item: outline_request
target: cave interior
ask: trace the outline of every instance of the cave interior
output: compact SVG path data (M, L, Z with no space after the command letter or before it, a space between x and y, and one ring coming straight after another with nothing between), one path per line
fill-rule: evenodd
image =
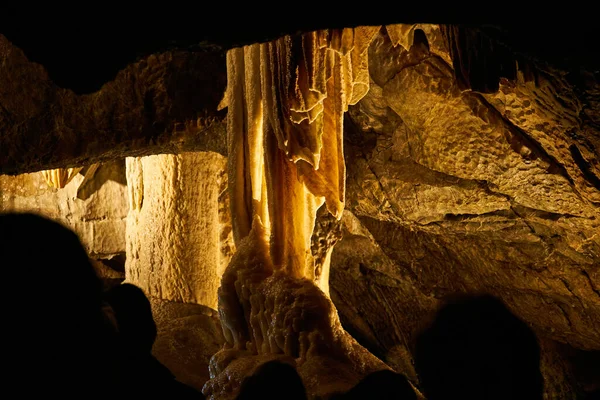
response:
M362 10L351 16L324 13L268 14L252 8L241 22L232 22L224 5L213 13L162 25L149 16L136 23L127 16L97 15L95 19L1 17L0 33L0 212L29 211L57 220L77 232L106 288L125 282L141 287L151 303L159 334L152 353L180 380L212 399L234 399L243 378L262 362L278 358L295 365L312 399L349 389L368 373L387 368L405 375L421 397L414 357L416 339L447 300L459 295L489 294L497 298L533 331L539 345L545 399L592 399L600 390L600 43L598 24L562 9L542 21L526 15L499 23L485 15L467 15L456 10Z

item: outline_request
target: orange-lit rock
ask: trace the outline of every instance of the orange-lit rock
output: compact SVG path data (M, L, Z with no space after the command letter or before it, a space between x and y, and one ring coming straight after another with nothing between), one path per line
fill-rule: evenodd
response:
M25 211L37 213L59 221L72 229L78 234L90 256L99 260L125 254L125 229L128 210L127 190L123 162L105 163L87 181L82 174L78 174L62 189L49 187L41 172L31 173L14 176L0 175L0 212L15 211Z
M278 130L276 140L260 145L265 109L257 97L245 105L245 93L263 92L261 60L265 43L237 53L237 93L228 92L225 103L239 129L226 146L225 111L216 111L225 87L225 50L166 52L147 57L129 66L97 93L81 97L53 86L41 67L26 60L20 50L0 38L1 71L0 78L0 173L15 173L74 167L102 160L190 150L212 150L227 155L229 167L235 219L228 223L228 202L210 203L221 217L219 246L211 246L210 255L231 251L231 228L240 240L250 232L253 213L278 233L249 252L248 247L226 273L221 295L227 347L212 359L206 394L231 398L241 379L262 361L283 357L296 364L310 392L323 394L349 387L368 369L382 367L372 355L419 383L411 362L414 338L444 297L456 293L488 292L503 299L516 314L532 326L540 340L547 398L570 399L599 387L595 374L600 346L600 154L600 75L596 64L554 62L578 48L593 54L589 36L584 35L566 46L553 42L559 36L569 37L564 28L541 31L512 40L490 27L413 24L383 26L361 57L349 59L350 30L341 30L335 42L344 65L360 70L351 86L346 79L340 86L356 94L345 116L343 136L316 136L314 127L327 123L341 127L341 119L322 120L328 81L323 79L322 58L314 57L294 75L276 72L283 85L272 85L267 113L272 120L283 118L274 104L289 103L285 116L299 126ZM145 216L136 222L127 256L132 259L132 275L156 295L194 302L206 297L186 288L186 281L226 266L175 270L187 256L177 250L147 246L142 243L179 244L186 226L202 224L196 209L175 211L177 184L190 181L205 185L212 169L200 159L175 180L173 156L160 155L170 162L145 169L142 157L128 163L131 216ZM195 317L190 325L177 321L172 337L185 338L194 331L193 363L179 362L182 343L168 339L160 347L173 361L168 366L198 388L208 376L190 369L205 367L207 355L198 351L200 336L215 350L222 342L206 332L215 327L206 318ZM97 229L91 243L87 226L113 223L95 220L73 225L92 249L124 248L124 222L112 229ZM1 177L2 199L27 208L41 207L36 183L45 184L38 173L34 185L20 184L21 195L12 194L13 184ZM265 144L280 150L277 166L288 168L267 187L268 172L261 167ZM61 191L53 192L53 215L65 219L74 203L66 197L77 177ZM296 238L291 254L276 249L277 260L309 259L301 268L269 259L283 234ZM291 42L322 52L320 35L312 34L297 42L278 40L285 56ZM311 174L317 164L322 179L305 179L302 191L280 177ZM264 199L275 186L281 199L303 193L272 211ZM314 317L313 324L285 326L305 307ZM100 216L103 205L91 197L86 206ZM543 58L544 50L530 47L538 39L556 58ZM279 278L290 271L309 280ZM204 239L186 244L193 248L204 246ZM210 328L200 333L195 323L206 323ZM255 151L246 155L242 149L250 142ZM363 370L352 362L368 360ZM95 192L81 184L81 194ZM342 326L360 345L343 333ZM306 198L316 200L310 208Z
M336 310L328 296L329 256L336 239L322 238L315 247L312 242L318 208L324 206L337 219L341 218L345 201L345 165L343 153L343 115L349 105L358 102L368 91L368 47L378 27L363 28L325 31L291 37L287 36L276 41L230 50L227 55L228 77L229 83L225 99L228 110L229 172L234 236L239 247L223 276L219 294L219 312L227 345L211 361L211 379L202 391L211 399L234 397L242 376L256 364L258 358L285 356L292 359L306 382L309 394L326 395L335 390L346 390L367 373L387 367L359 345L341 326ZM331 379L341 373L346 375L346 379ZM319 259L316 265L313 250L318 250Z
M226 244L232 240L228 214L223 214L219 203L225 201L227 182L225 171L226 159L217 153L183 153L176 155L160 155L127 159L127 175L131 207L127 219L127 247L126 280L142 288L149 296L177 302L200 304L214 309L217 305L217 291L223 271L229 261L231 250Z
M598 207L597 154L590 151L593 139L573 132L589 132L594 128L582 110L593 116L589 94L576 93L557 71L545 71L536 82L502 80L498 93L484 94L459 90L451 65L418 43L409 50L394 45L383 29L373 42L369 51L371 90L349 113L352 123L346 125L347 199L348 218L344 217L344 237L334 250L330 287L343 324L360 342L388 363L410 376L413 371L409 362L412 343L426 316L445 296L456 293L488 292L502 298L516 315L529 322L544 344L543 368L550 397L568 398L574 394L552 393L559 387L577 387L570 372L564 375L556 359L570 360L569 352L554 344L588 351L600 349L600 211Z
M225 152L224 113L217 112L216 108L225 86L224 54L210 50L195 52L172 51L149 56L130 65L118 74L114 81L108 83L95 93L87 95L75 95L72 91L56 87L41 65L29 61L21 51L0 34L0 133L0 174L14 174L59 168L78 167L119 158L168 152L195 151L208 151Z

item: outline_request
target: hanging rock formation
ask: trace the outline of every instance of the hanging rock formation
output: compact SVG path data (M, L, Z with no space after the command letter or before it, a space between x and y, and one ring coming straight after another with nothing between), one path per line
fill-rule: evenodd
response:
M259 362L276 357L292 357L313 393L327 393L347 387L361 376L361 368L347 367L349 359L373 359L343 333L338 321L363 346L389 366L419 382L411 363L413 339L446 296L458 293L486 292L497 296L534 329L540 340L547 398L572 399L598 388L600 297L599 189L600 185L600 66L593 25L563 19L554 25L513 27L430 25L388 25L377 32L368 49L368 77L358 79L351 92L369 91L344 116L345 199L340 179L327 191L320 191L316 178L325 162L335 165L342 158L325 159L326 137L314 134L327 103L318 74L303 72L323 58L308 57L304 65L275 76L286 85L272 85L264 98L261 61L263 45L231 54L238 79L236 96L229 91L223 105L240 110L234 123L243 130L241 148L227 150L226 110L216 111L226 85L226 47L166 50L136 60L94 94L78 95L55 86L41 66L27 60L22 51L0 36L0 174L76 167L105 160L185 151L214 151L227 156L233 173L230 178L239 182L234 223L239 253L224 277L221 295L229 347L213 358L207 394L232 396L241 378ZM70 220L75 215L71 195L86 200L86 186L78 175L62 190L51 189L38 172L33 180L28 176L1 177L3 206L39 207ZM69 220L91 249L125 248L124 223L98 219L98 202L91 196L86 206L91 206L90 221ZM135 178L128 184L133 214L172 215L160 201L143 195L148 181L152 193L171 200L173 185L160 173L149 181ZM305 60L304 49L319 41L318 35L280 41L273 53L285 60ZM292 224L278 225L285 210L268 206L299 192L293 203L302 210ZM268 179L297 174L305 186L288 185L269 200ZM267 144L278 151L277 176L264 160ZM270 246L275 237L300 233L301 240L282 247ZM149 220L139 225L173 233L185 231L184 226L150 225ZM275 116L263 106L269 98L288 106ZM324 382L330 371L337 371L337 388ZM261 93L249 104L231 103L246 98L246 93ZM128 165L134 175L143 173L142 161ZM159 283L154 293L178 293ZM262 225L251 231L253 215L260 215ZM315 91L295 90L305 88L309 76ZM139 260L135 270L148 279ZM257 33L241 30L246 41ZM275 131L270 120L279 120L281 129ZM168 248L169 260L176 259L177 252ZM201 299L191 292L178 298ZM312 320L298 319L302 309ZM297 29L284 18L289 33ZM281 37L275 33L254 42ZM198 387L206 376L193 378ZM50 197L60 204L47 204Z
M341 218L345 201L345 165L343 153L343 115L350 104L354 104L368 92L368 47L379 27L363 27L354 29L319 31L296 36L286 36L275 41L231 50L227 53L228 85L225 99L228 111L229 172L233 228L238 250L224 274L219 292L219 310L227 346L213 357L211 363L213 379L205 385L204 393L211 398L227 398L234 395L242 378L261 360L284 357L295 363L311 394L322 395L349 388L367 373L387 367L360 346L342 328L335 308L328 296L329 254L333 248L326 248L316 271L311 245L318 210L322 205L337 219Z
M58 189L63 188L68 184L83 167L79 167L77 168L61 168L49 170L42 171L42 175L50 187L53 187Z
M212 48L194 52L168 51L151 55L128 66L97 92L87 95L75 95L72 91L55 86L41 65L28 61L23 53L0 34L0 174L13 174L60 168L78 167L125 157L188 151L213 151L225 154L224 113L216 111L217 105L225 86L225 56Z

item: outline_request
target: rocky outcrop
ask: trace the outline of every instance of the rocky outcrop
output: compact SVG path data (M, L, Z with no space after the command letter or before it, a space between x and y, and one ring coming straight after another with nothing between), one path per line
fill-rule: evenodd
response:
M118 158L185 151L206 151L225 152L224 113L216 110L226 85L224 52L202 49L195 52L174 51L151 55L128 66L97 92L87 95L75 95L72 91L55 86L42 66L28 61L21 50L13 46L4 36L0 35L0 174L13 174L65 167L79 167Z
M125 253L125 229L128 210L127 189L125 177L125 168L123 160L104 164L94 169L94 173L78 174L66 187L59 189L49 186L41 172L25 174L14 176L0 175L0 212L33 212L57 220L72 229L77 233L91 258L109 260L115 258L120 259Z
M527 46L510 47L521 40L497 40L488 29L421 25L382 28L369 48L369 93L345 114L344 129L346 168L346 207L341 226L318 220L319 231L311 238L311 249L316 259L344 233L331 257L330 294L343 325L359 343L390 366L419 382L411 362L414 339L447 295L487 292L501 298L517 316L529 323L539 337L542 353L542 366L548 398L568 399L598 389L596 369L600 347L600 88L600 72L586 63L545 63L543 49L526 58ZM82 165L115 158L200 149L226 154L224 113L215 111L225 87L225 52L170 50L133 63L95 94L79 96L51 84L41 67L27 61L21 52L0 36L2 67L0 91L0 174ZM142 157L129 164L129 193L133 215L148 215L135 223L135 239L152 239L131 246L133 270L152 295L167 297L184 287L183 275L199 280L197 270L191 268L178 275L173 270L187 260L177 248L161 248L159 243L183 244L186 223L199 227L197 208L184 208L175 195L200 188L183 184L176 172L183 165L189 179L204 185L210 166L176 161L183 155L148 156L169 159L168 168L146 167ZM227 368L237 382L256 364L258 357L234 357L226 351L213 360L215 367ZM65 197L72 185L81 184L76 194L92 204L94 188L77 176L58 196L69 206L54 214L69 215L73 202ZM80 228L89 249L107 255L111 233L106 230L101 243ZM313 388L322 387L317 361L302 372ZM231 253L230 222L222 221L220 252ZM212 207L222 218L228 208L226 196L212 196ZM39 177L13 187L30 192L43 180ZM201 301L192 289L172 298L179 301ZM341 379L347 387L359 377L351 373ZM207 375L188 377L199 388ZM9 177L2 177L3 199L17 199L4 193ZM325 365L327 371L342 370L336 363ZM565 47L551 42L552 55ZM157 269L156 281L150 276L149 265ZM531 49L532 37L521 38ZM224 269L224 263L213 263L211 267ZM202 239L188 246L202 246Z
M157 337L152 350L153 355L173 373L177 380L200 390L209 378L209 371L208 367L211 356L219 350L224 342L217 312L206 306L195 304L174 302L153 297L149 297L152 308L153 316L157 326Z
M409 361L412 343L429 314L449 295L460 293L490 293L503 299L515 314L530 324L544 343L562 343L585 351L600 350L600 218L597 156L597 133L587 137L583 132L596 132L592 84L588 73L587 91L579 91L557 70L538 68L536 82L528 81L519 73L513 81L502 78L497 92L486 94L461 90L450 64L432 52L426 42L416 42L408 49L394 45L384 29L369 48L371 91L349 113L346 134L347 185L348 196L344 238L335 248L332 261L331 293L345 327L378 356L411 376L414 372ZM561 385L550 375L559 376L552 357L553 345L544 345L547 380L549 391Z

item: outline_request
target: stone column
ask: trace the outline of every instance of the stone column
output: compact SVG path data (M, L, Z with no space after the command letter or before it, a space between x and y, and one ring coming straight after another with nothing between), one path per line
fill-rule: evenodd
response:
M172 301L200 304L217 309L217 293L223 269L227 266L232 249L230 245L232 241L227 202L227 191L226 158L216 153L198 152L194 153L169 154L127 158L127 176L130 204L130 211L128 216L126 242L127 248L126 281L141 287L149 296Z

